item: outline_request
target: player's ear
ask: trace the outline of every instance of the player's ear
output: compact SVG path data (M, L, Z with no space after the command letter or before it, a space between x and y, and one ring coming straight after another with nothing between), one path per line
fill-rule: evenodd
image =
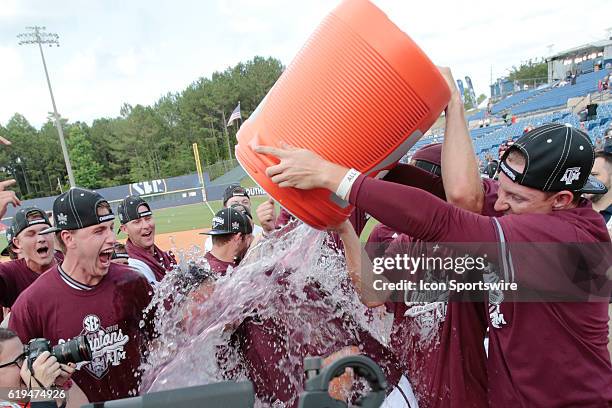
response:
M66 248L74 248L76 245L76 241L75 236L72 231L66 230L62 230L59 235Z
M15 238L12 239L12 251L17 254L21 253L22 249L21 251L20 243L19 239L15 237Z
M569 205L573 202L574 194L569 191L565 190L557 193L553 196L552 207L553 210L558 210L567 209Z

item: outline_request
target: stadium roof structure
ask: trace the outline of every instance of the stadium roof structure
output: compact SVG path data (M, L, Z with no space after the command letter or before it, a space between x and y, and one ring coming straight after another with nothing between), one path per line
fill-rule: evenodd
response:
M553 60L573 56L577 53L583 52L588 53L588 52L601 51L604 47L612 45L612 39L606 39L584 44L580 46L574 47L559 53L553 55L546 58L546 62Z

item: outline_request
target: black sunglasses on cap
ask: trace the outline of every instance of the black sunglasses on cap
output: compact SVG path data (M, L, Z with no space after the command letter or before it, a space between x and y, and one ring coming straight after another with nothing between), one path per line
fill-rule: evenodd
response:
M249 198L250 198L247 190L243 187L239 185L231 185L226 188L226 189L224 193L223 201L223 205L225 206L227 202L231 197L238 196L243 196Z

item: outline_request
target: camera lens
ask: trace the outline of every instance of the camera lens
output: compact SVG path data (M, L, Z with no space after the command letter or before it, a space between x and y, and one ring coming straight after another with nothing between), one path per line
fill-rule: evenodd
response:
M86 361L90 361L92 357L89 342L85 336L80 336L64 343L54 346L52 350L52 355L55 356L60 364L75 363Z

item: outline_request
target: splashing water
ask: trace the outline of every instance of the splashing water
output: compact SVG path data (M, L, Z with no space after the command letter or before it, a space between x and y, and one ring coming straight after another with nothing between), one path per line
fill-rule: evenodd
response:
M156 310L156 330L160 334L146 356L141 392L150 392L231 380L252 380L256 388L259 406L294 407L303 388L303 358L309 355L327 355L349 345L362 346L383 341L385 329L383 321L368 314L349 284L343 256L331 245L328 235L298 222L288 224L275 238L263 239L251 250L238 266L212 284L201 281L211 274L210 268L197 247L178 255L180 265L158 284L150 307ZM264 334L263 345L254 335Z

